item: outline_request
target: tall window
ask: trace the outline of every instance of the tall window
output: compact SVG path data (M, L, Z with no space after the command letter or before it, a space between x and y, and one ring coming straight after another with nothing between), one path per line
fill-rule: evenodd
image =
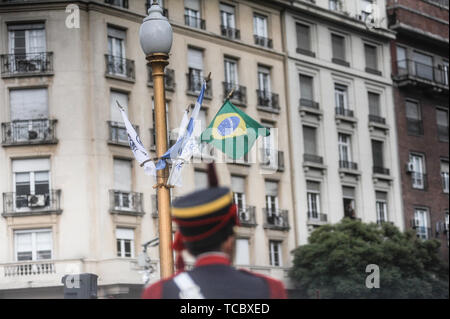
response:
M207 173L203 171L195 170L194 173L194 175L195 189L203 189L208 187L208 178Z
M282 265L282 243L283 242L279 241L270 240L269 242L270 258L270 265L276 267L281 267Z
M125 30L109 26L107 30L108 40L108 73L116 75L127 76L127 64L125 58L126 58L125 45L126 34Z
M441 160L441 166L440 171L441 169L441 175L443 192L445 193L449 193L449 163L447 159L447 161Z
M438 133L439 140L444 142L448 142L448 134L449 124L448 111L446 110L440 109L436 109Z
M343 111L349 109L348 100L348 91L347 87L343 85L335 84L335 101L336 109L339 110ZM338 110L338 114L340 114L339 112ZM341 114L344 115L346 114Z
M372 152L373 162L374 172L377 173L383 173L382 171L384 167L384 165L383 142L381 141L375 140L371 140L372 146Z
M114 159L113 165L114 167L114 191L115 189L114 198L114 203L116 208L127 209L132 209L133 205L131 197L132 183L132 168L130 160Z
M320 184L319 182L307 181L307 194L308 214L308 218L313 219L319 219L320 217Z
M303 126L303 130L304 150L304 154L313 155L317 155L316 131L316 128L308 126Z
M237 176L231 176L231 186L233 193L234 202L238 207L239 211L245 209L246 205L245 186L245 177Z
M352 162L351 140L351 136L346 134L339 133L338 136L339 157L340 162Z
M226 34L222 34L233 38L237 35L233 32L236 27L235 20L235 7L226 4L220 3L220 7L221 23L222 30L225 30Z
M275 224L275 217L278 213L278 183L273 181L265 181L266 202L266 206L268 223L271 224Z
M24 209L43 207L50 205L50 162L48 158L38 158L36 159L13 160L12 166L13 172L13 180L15 187L15 208L19 210Z
M344 186L343 189L343 197L344 213L344 217L347 217L352 219L356 218L356 214L355 209L356 209L355 204L355 188L351 187L348 187Z
M376 191L376 202L377 222L378 224L389 221L388 220L387 201L387 194L386 192Z
M301 105L303 105L313 107L314 105L313 100L314 102L313 83L313 77L301 74L299 75L300 87Z
M348 62L346 62L345 41L345 37L336 34L332 34L331 36L332 40L332 52L333 62L343 65L348 65Z
M17 261L34 261L41 260L52 259L53 246L52 241L52 231L49 229L37 229L35 230L18 230L14 232L15 250L15 257Z
M401 74L407 72L407 52L406 48L399 46L396 47L397 59L397 63L398 73Z
M238 79L237 62L236 60L228 58L227 57L224 61L225 73L225 82L228 83L235 85L238 85Z
M342 6L340 0L329 0L329 9L335 11L340 11L342 10Z
M406 104L406 113L407 125L408 133L410 134L419 135L423 135L423 127L420 107L418 103L407 99Z
M381 117L380 104L380 95L376 93L370 92L368 92L369 112L370 115L378 117Z
M198 0L184 0L185 10L185 24L188 26L196 28L201 28L205 27L201 24L201 14L200 1Z
M267 92L268 95L270 91L271 93L271 85L270 72L270 68L262 66L258 66L258 80L259 90L262 92Z
M433 57L428 55L424 54L414 51L413 55L415 76L429 80L433 80L434 78L433 63Z
M9 53L21 56L30 55L30 61L37 58L36 57L37 54L46 52L46 47L45 28L44 23L32 23L28 24L12 24L8 25L9 49Z
M378 73L378 62L377 51L377 47L372 45L366 44L364 44L365 57L366 63L366 71L373 73Z
M189 91L196 92L200 92L202 84L203 76L203 52L204 51L192 48L188 48L188 65L189 71L188 69L189 80L188 87Z
M126 114L128 115L128 94L116 91L110 91L110 118L112 123L111 128L111 140L123 143L128 143L128 135L124 126L123 122L123 118L116 103L117 100L124 109Z
M409 158L409 162L412 167L411 175L412 181L412 187L418 189L424 189L425 187L425 167L424 158L422 155L414 154L410 154Z
M235 265L248 265L250 264L249 251L249 239L243 238L237 238L236 241Z
M311 30L310 26L303 24L298 23L296 24L297 42L297 52L300 53L308 55L314 56L311 46Z
M134 258L134 231L133 229L125 228L116 228L116 235L117 253L117 257L126 258Z
M253 23L254 21L254 35L258 37L264 38L268 38L268 32L267 21L267 17L266 17L262 15L256 14L255 13Z
M415 209L414 218L414 225L416 228L417 236L422 239L428 239L430 235L429 226L428 210L421 208L417 208Z
M263 122L262 125L267 128L270 132L270 135L268 136L263 137L263 146L262 150L263 162L268 165L271 161L274 154L275 143L274 132L275 131L271 129L274 127L274 123L267 122Z

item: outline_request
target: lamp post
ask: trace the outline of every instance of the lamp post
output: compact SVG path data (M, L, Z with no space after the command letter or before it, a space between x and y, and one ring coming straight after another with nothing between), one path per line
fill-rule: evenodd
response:
M156 0L154 0L148 12L148 16L144 20L139 31L140 44L152 69L154 93L154 100L156 132L156 153L158 158L162 156L167 150L167 135L165 103L164 72L165 66L168 65L169 53L171 48L173 35L171 26L166 17L163 16L163 11ZM157 192L158 200L160 255L160 264L161 278L165 278L170 277L173 273L172 234L172 227L170 213L170 198L169 189L166 184L168 173L168 167L163 170L157 171Z

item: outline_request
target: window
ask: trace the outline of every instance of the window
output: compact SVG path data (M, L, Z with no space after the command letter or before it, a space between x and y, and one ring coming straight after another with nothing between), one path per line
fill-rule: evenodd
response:
M188 48L188 75L189 77L188 90L192 92L199 93L201 89L203 78L203 52L204 51L192 48Z
M262 66L258 66L258 80L259 90L262 92L271 92L271 85L270 72L270 68Z
M376 203L377 223L380 224L388 221L387 202L387 194L386 192L376 191Z
M207 188L208 186L208 177L206 172L202 171L195 170L194 172L195 190Z
M276 267L280 267L282 266L281 253L282 255L281 248L282 242L280 241L269 240L270 260L270 265Z
M376 93L370 92L368 92L369 113L369 115L379 117L381 116L380 105L380 95Z
M329 9L335 11L341 11L342 9L341 1L339 0L329 0Z
M373 140L371 141L372 145L372 155L373 159L374 173L384 173L383 170L384 166L383 145L383 141Z
M312 52L311 43L311 30L310 26L298 23L296 24L297 40L297 52L302 54L311 55L309 56L314 56L316 55Z
M356 218L355 207L355 189L352 187L348 187L344 186L343 189L343 197L344 213L344 217L349 217L347 218L355 219Z
M131 189L132 191L132 164L130 160L114 159L113 166L114 164L114 204L116 208L126 209L130 209L133 207Z
M250 264L249 253L249 240L247 239L241 238L237 238L236 241L235 265L248 265Z
M339 133L338 136L339 157L340 162L350 162L352 161L351 142L351 136L346 134Z
M13 178L15 189L15 209L24 209L44 207L48 206L50 201L50 182L49 178L50 172L50 162L48 158L39 158L35 159L13 160L12 166L13 172Z
M342 112L341 111L347 110L349 109L348 100L348 94L347 87L342 85L336 84L335 85L335 103L338 114L344 115L346 114L341 114Z
M420 208L416 208L414 214L414 225L416 229L417 235L419 238L424 239L428 239L430 235L428 212L426 209Z
M433 61L433 57L428 55L427 55L414 51L413 55L415 76L429 80L433 80L434 78Z
M378 71L378 68L377 47L372 45L366 44L364 44L365 57L366 63L366 71L372 73L378 74L379 75L382 73Z
M332 40L332 61L335 63L346 66L350 66L348 62L346 62L345 43L345 38L342 36L335 34L331 34Z
M125 8L128 8L128 0L105 0L105 4L106 3L113 5L118 6Z
M447 210L445 217L445 227L447 235L447 245L449 248L449 237L450 239L449 232L449 213Z
M204 26L201 19L201 14L200 1L198 0L184 0L185 8L185 25L196 28L199 28L204 29Z
M268 214L269 218L275 214L278 210L278 182L270 181L265 181L266 203L266 207ZM269 222L270 224L270 219Z
M125 30L109 26L107 30L108 50L107 63L108 71L107 69L108 74L123 76L127 76L127 65L125 49L125 44L126 34Z
M308 218L313 219L320 219L320 184L319 182L307 181L307 194L308 214Z
M226 29L234 29L236 28L235 21L235 7L221 3L220 2L220 7L221 23L222 27Z
M255 35L262 38L268 38L267 18L267 17L261 15L255 14L254 17L254 35Z
M406 71L407 73L407 52L406 48L398 46L396 47L397 55L397 63L398 73L400 74L404 74Z
M444 142L448 142L448 120L449 122L448 115L448 111L446 110L440 109L436 109L437 122L438 134L439 140Z
M38 229L36 230L19 230L14 232L15 246L15 257L17 261L30 261L45 260L52 259L52 231L49 229Z
M269 164L274 154L274 144L275 139L274 135L275 131L271 129L275 126L274 125L273 123L266 122L262 122L262 125L268 129L269 131L270 129L270 135L263 137L263 161L264 163Z
M240 176L231 176L231 186L233 193L234 202L237 206L239 210L241 210L245 209L246 205L245 186L245 178Z
M117 257L126 258L134 258L134 231L133 229L125 228L117 228L116 231L117 254Z
M120 92L114 91L110 91L110 117L111 121L110 130L111 130L110 135L110 139L115 142L123 143L128 145L128 135L125 127L123 123L123 119L116 102L117 100L124 109L126 114L128 115L128 94Z
M449 163L450 162L441 160L441 172L442 184L443 192L445 193L449 193Z
M411 179L412 177L412 187L416 189L424 189L425 187L425 171L424 158L422 155L414 154L410 154L409 159L409 161L412 166Z
M304 154L313 155L317 155L316 134L316 128L307 126L303 126L303 132L304 150Z
M44 23L32 23L28 24L14 24L8 25L9 47L9 53L12 54L22 56L27 55L29 58L29 60L35 60L37 54L46 52L46 47L45 28Z
M226 58L224 62L225 70L225 82L231 84L236 85L234 86L238 85L238 78L237 65L237 61L233 59L227 58Z
M449 62L447 61L443 61L441 65L439 65L439 67L441 71L442 83L447 86L449 85Z
M303 105L313 107L314 105L313 100L314 102L313 85L313 77L301 74L299 75L300 87L301 105Z
M408 134L419 135L423 135L423 128L421 116L421 112L420 107L418 103L407 99L406 104L406 114L407 124Z

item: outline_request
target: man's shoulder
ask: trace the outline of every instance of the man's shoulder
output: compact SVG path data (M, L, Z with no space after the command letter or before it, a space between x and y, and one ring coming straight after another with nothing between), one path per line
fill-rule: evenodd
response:
M175 274L168 278L162 279L152 284L145 288L141 296L142 299L161 299L163 296L163 290L164 284L172 280L177 274Z
M287 297L285 288L283 282L281 281L265 275L249 271L250 270L243 269L239 269L239 271L249 276L253 276L261 279L265 281L267 284L269 288L270 294L270 298L273 299L286 299Z

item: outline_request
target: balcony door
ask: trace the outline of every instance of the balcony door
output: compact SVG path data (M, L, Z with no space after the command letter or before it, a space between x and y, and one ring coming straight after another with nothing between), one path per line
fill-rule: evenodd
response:
M278 216L278 184L277 182L269 181L265 181L266 200L266 204L267 216L268 223L274 225L276 221L275 222L275 217Z
M220 3L220 9L221 21L222 27L229 29L235 29L235 7Z
M225 82L232 87L236 87L238 84L238 80L237 61L235 60L229 59L225 59L224 63L225 69Z
M248 265L250 264L249 251L249 239L243 238L240 238L236 239L236 243L235 264L237 265Z
M432 80L434 79L433 68L433 57L428 55L427 55L414 51L413 56L414 61L415 75L418 77L423 78L428 80Z
M259 37L262 38L268 38L268 34L267 19L265 16L255 14L254 17L254 34Z
M350 136L348 135L339 133L338 138L339 156L339 160L342 162L352 162L351 143Z
M121 210L126 209L132 209L133 207L131 191L132 189L132 165L130 160L118 159L114 159L113 165L114 175L114 205L115 209Z
M414 213L415 225L417 233L417 236L422 239L428 239L429 236L428 231L429 226L428 217L428 211L425 209L417 208Z
M265 98L270 98L271 87L270 70L269 68L260 66L258 68L258 82L259 90L261 91Z
M338 108L340 110L345 110L349 109L348 104L347 87L342 85L335 85L335 102L336 108Z
M186 0L184 1L185 9L185 21L188 26L196 28L201 28L200 20L201 18L200 11L200 1L198 0Z
M189 77L188 90L194 92L200 92L202 84L203 76L203 67L204 69L203 60L203 52L204 51L192 48L188 48L188 67Z
M307 181L307 194L308 214L308 218L318 220L320 216L320 184L319 182Z
M124 59L126 58L125 47L126 32L123 30L111 27L108 27L107 31L108 37L108 61L109 68L108 72L111 74L126 76L126 62Z
M412 165L412 184L413 188L422 189L424 188L424 184L425 182L424 177L425 171L424 160L423 156L414 154L410 154L410 162Z
M231 176L231 186L233 193L234 202L237 206L239 211L241 211L245 210L246 206L245 184L245 177L237 176Z

